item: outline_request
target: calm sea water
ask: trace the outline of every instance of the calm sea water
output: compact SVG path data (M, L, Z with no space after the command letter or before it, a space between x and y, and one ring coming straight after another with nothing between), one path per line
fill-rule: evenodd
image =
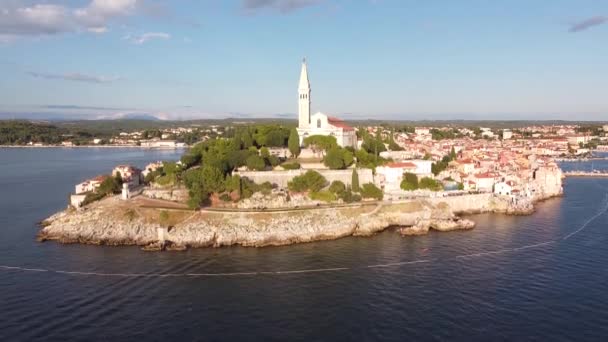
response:
M67 196L74 184L90 176L107 172L115 164L129 162L142 166L151 160L179 158L177 152L107 149L0 149L0 341L56 340L159 340L412 340L485 341L489 340L604 341L608 338L608 216L605 212L608 179L567 179L565 197L542 202L533 216L474 215L478 228L468 232L434 233L421 237L402 238L393 230L368 238L346 238L341 240L272 248L230 248L189 250L182 253L145 253L134 247L100 247L36 242L37 222L66 206ZM306 271L282 273L259 274L268 271ZM29 270L9 269L3 266L18 266ZM88 274L60 273L56 270Z

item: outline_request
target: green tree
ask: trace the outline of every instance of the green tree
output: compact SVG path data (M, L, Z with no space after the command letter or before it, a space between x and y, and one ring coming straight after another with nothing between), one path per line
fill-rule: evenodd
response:
M410 191L418 189L419 185L418 179L416 175L412 173L406 172L402 181L400 185L401 189L405 190L406 191Z
M376 186L372 183L365 183L361 188L361 196L364 198L372 198L378 200L382 200L383 198L383 193L381 189Z
M346 187L344 183L338 180L332 182L329 188L329 191L336 194L339 194L345 191L346 189Z
M304 146L312 148L315 151L326 151L334 147L338 147L337 143L336 138L332 136L317 135L313 135L304 139Z
M438 191L443 190L443 186L442 185L439 181L432 179L428 177L425 177L421 179L419 183L419 187L422 189L428 189L432 191Z
M204 166L202 169L201 176L203 177L203 181L204 187L208 192L213 193L219 193L225 190L225 182L224 175L222 171L214 167L210 166Z
M451 160L449 161L452 161L456 160L457 156L456 152L454 147L452 146L450 153L450 158Z
M300 154L301 151L300 146L299 136L297 131L296 128L292 128L294 129L291 129L288 141L288 147L291 154L293 158L297 158Z
M327 151L327 153L324 159L324 165L332 169L344 169L351 165L354 160L353 153L347 149L342 148L338 147L333 147Z
M97 191L99 193L105 195L120 193L121 189L121 183L118 182L117 177L106 177L102 182L98 188Z
M231 176L227 176L226 178L225 185L225 189L228 191L233 192L237 192L240 196L241 190L241 178L238 174L234 174Z
M251 170L261 171L265 170L266 165L264 159L257 155L253 155L249 157L248 157L246 161L247 168Z
M352 177L351 181L352 191L357 192L361 191L360 190L359 180L358 173L356 168L354 168L352 172Z
M288 184L288 188L292 191L300 192L309 190L310 191L317 192L324 188L327 184L327 180L323 176L317 172L313 170L309 170L303 175L294 177Z
M260 156L265 159L268 159L266 158L270 157L270 153L268 148L264 146L260 150Z

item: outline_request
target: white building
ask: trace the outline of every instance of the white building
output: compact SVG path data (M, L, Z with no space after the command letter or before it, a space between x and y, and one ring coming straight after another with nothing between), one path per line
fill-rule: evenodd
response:
M141 178L142 174L141 170L129 165L119 165L114 168L112 172L112 176L117 176L115 175L120 174L122 181L132 186L137 186L141 184Z
M303 144L303 140L307 137L315 135L334 136L339 146L345 147L350 146L356 149L357 145L356 133L353 128L346 124L343 120L328 116L320 112L311 115L311 111L310 107L311 101L310 97L311 93L310 83L308 77L306 61L304 60L302 64L301 72L298 91L299 95L298 104L299 122L297 130L300 138L300 143Z
M418 175L428 175L432 173L432 167L433 161L429 160L412 160L408 161L410 162L415 165L416 165L416 170L413 172Z
M96 190L107 177L108 176L97 176L97 177L85 181L76 185L75 188L75 194L81 194L89 192Z
M396 190L400 189L400 185L403 178L404 173L408 172L411 173L416 173L417 165L411 162L396 162L394 163L389 163L383 166L376 167L376 183L382 188L386 191Z
M507 129L504 129L502 134L503 140L507 140L512 139L513 134L511 130Z
M511 195L513 190L511 185L506 182L499 182L495 184L494 185L494 194L498 195L509 196Z

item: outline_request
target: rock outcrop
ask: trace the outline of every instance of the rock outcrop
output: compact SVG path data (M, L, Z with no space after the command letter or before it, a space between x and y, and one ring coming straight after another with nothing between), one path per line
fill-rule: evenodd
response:
M335 239L350 236L368 236L392 227L407 227L400 230L402 235L415 235L426 234L429 230L446 231L474 228L474 222L458 218L454 213L493 212L516 213L510 202L485 194L454 197L421 199L382 204L370 203L344 207L299 210L295 209L272 212L242 212L237 211L221 212L206 211L194 212L176 210L164 215L164 223L158 210L130 207L128 203L114 198L109 198L88 206L82 210L66 210L55 215L42 222L39 241L52 240L64 243L80 243L114 245L132 245L147 246L145 250L182 250L188 247L215 247L236 245L262 247Z

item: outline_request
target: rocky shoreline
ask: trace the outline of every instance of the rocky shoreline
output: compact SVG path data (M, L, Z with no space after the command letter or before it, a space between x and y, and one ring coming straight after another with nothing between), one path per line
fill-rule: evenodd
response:
M115 197L105 199L89 206L84 210L67 209L52 216L42 222L43 227L38 235L38 241L56 241L62 243L75 243L116 246L121 245L136 245L145 250L182 250L189 248L232 246L236 245L255 247L276 246L335 239L351 236L370 236L391 227L401 227L398 231L405 236L426 234L429 230L446 231L471 229L476 225L472 221L459 218L456 214L491 212L515 215L531 214L534 210L531 202L518 203L488 194L478 194L454 197L419 199L399 202L362 205L349 207L312 209L308 210L289 210L278 212L233 212L191 211L177 210L167 212L168 222L162 222L158 219L159 209L149 209L135 208ZM546 194L536 200L553 197L560 194Z

